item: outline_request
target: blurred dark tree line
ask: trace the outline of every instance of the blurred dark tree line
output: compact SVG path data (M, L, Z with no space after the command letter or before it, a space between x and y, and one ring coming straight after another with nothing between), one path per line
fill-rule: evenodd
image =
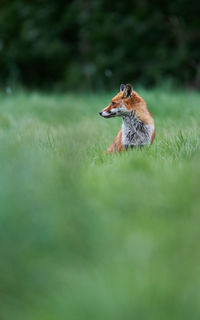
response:
M156 85L164 79L172 79L177 83L198 88L200 84L200 2L189 0L158 1L152 0L119 1L97 0L76 0L72 1L56 0L0 0L0 82L2 86L14 83L20 83L27 87L50 88L74 88L79 89L110 88L122 82L136 82L146 86Z

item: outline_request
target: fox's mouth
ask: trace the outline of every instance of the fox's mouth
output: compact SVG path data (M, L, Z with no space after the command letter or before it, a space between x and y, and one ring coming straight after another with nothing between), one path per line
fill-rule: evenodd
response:
M105 118L109 118L117 116L116 115L116 113L112 113L109 111L102 111L104 112L99 112L99 115Z

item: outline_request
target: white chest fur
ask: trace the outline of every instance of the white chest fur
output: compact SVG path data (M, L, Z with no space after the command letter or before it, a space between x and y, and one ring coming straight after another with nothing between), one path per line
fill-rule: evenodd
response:
M140 119L135 116L133 112L130 113L130 114L123 117L122 128L122 143L125 148L129 146L133 147L138 146L150 145L151 143L152 135L154 131L154 125L150 124L144 124Z

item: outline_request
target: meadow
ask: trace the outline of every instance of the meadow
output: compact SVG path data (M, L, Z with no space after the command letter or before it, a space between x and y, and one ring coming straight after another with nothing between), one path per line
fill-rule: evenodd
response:
M82 93L50 94L20 91L0 94L0 279L0 320L55 320L60 319L79 320L122 320L143 319L154 320L200 319L200 252L199 248L200 204L200 93L159 87L151 90L137 88L138 93L145 99L154 117L156 126L156 136L154 144L150 147L107 156L103 152L112 142L121 125L121 118L103 119L97 113L107 105L116 92L104 93Z

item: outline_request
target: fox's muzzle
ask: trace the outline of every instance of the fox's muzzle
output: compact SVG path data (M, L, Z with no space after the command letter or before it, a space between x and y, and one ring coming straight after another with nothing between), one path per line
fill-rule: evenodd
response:
M103 112L99 112L99 115L105 118L108 118L116 116L116 113L115 112L107 111L101 111Z

